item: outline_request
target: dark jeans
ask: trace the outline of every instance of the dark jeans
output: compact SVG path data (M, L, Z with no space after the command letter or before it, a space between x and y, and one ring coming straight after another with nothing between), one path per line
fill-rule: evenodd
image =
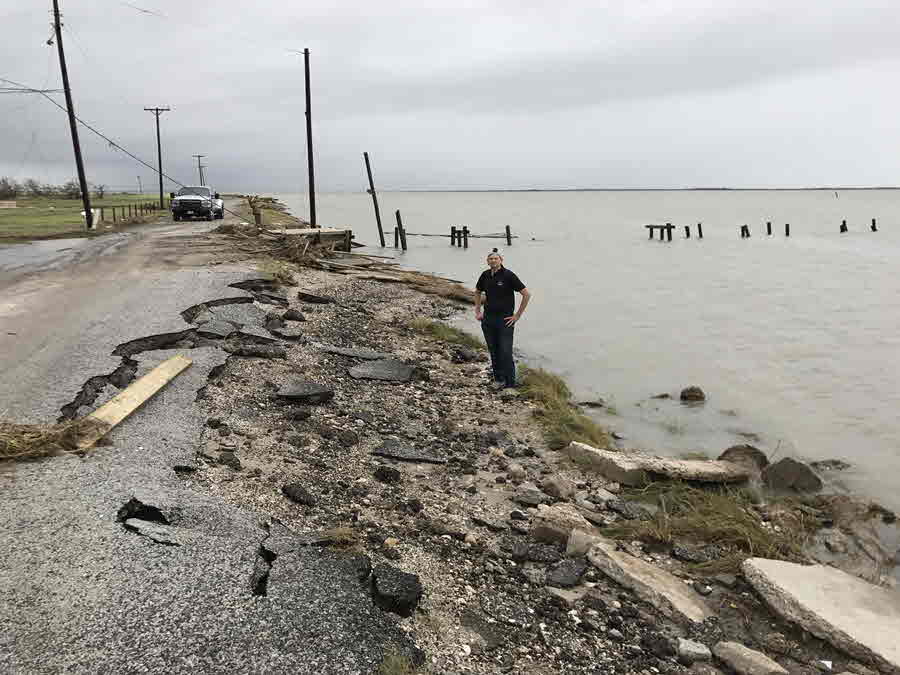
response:
M506 326L504 316L497 316L485 314L481 323L485 341L490 354L494 379L510 387L516 386L516 379L515 364L513 358L513 348L514 326Z

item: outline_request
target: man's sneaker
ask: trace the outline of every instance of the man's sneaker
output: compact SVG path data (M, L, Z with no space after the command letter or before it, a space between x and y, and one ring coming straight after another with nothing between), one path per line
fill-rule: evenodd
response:
M496 381L494 381L488 385L490 389L494 390L492 391L497 391L501 390L505 388L505 384L503 382L494 380Z

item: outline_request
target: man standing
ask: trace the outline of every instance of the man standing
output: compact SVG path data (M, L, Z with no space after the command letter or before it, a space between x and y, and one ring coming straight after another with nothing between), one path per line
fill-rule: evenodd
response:
M475 318L481 323L484 336L490 355L494 382L491 387L498 389L516 386L516 376L513 355L514 324L520 319L530 300L530 292L514 273L503 266L503 257L495 247L487 257L488 269L481 274L476 285L475 300ZM522 297L519 308L516 312L514 292L519 292ZM482 293L486 296L482 312Z

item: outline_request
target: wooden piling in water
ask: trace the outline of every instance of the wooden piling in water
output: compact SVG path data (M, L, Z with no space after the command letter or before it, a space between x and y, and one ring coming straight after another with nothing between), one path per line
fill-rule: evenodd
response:
M848 228L846 219L843 219L839 230L840 233L846 233L848 232Z
M385 247L385 239L381 219L380 212L372 174L368 152L364 152L364 157L368 180L369 186L369 193L372 197L374 208L376 221L380 242L382 247Z
M698 222L697 224L698 238L701 239L703 238L702 222Z
M767 231L767 235L770 236L772 235L772 225L771 221L767 221L766 226Z
M451 226L450 231L450 246L457 246L457 238L458 234L456 226Z
M686 225L684 226L685 234L685 238L690 238L691 234L690 233L690 226Z
M790 236L790 225L791 224L787 223L785 225L785 236L788 237Z
M666 229L665 227L667 241L671 242L672 240L672 231L675 227L670 223L666 223Z
M468 227L464 225L462 229L463 241L463 247L464 249L468 249L468 244L469 232Z
M509 225L505 225L505 232L506 236L507 246L511 246L512 244L512 240L511 229Z
M872 218L871 221L871 231L873 232L877 232L876 218Z
M396 217L397 225L397 231L399 235L399 239L401 247L404 252L407 250L407 243L400 212L398 209L395 213Z

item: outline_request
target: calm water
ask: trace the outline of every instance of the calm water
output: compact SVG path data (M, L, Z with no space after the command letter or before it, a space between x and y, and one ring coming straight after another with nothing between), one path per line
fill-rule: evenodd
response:
M844 458L855 468L831 478L849 489L874 495L891 508L900 509L900 197L900 191L739 191L512 193L382 193L379 198L386 223L399 208L408 232L447 233L451 224L466 224L476 233L498 232L508 223L519 237L506 252L506 264L524 280L535 296L517 331L517 346L524 358L565 375L580 398L602 397L613 405L615 414L599 413L601 420L625 436L629 445L668 454L699 450L715 455L730 444L749 441L774 454L812 459ZM472 240L470 250L451 248L447 239L409 237L409 252L397 255L398 262L475 284L488 250L503 241ZM317 203L320 223L352 226L359 242L378 243L370 197L366 194L321 194ZM644 223L695 224L703 221L705 239L684 239L682 230L671 245L647 240ZM709 402L698 409L649 398L656 393L676 393L691 383L703 387ZM285 195L281 198L301 217L308 212L304 195ZM740 240L739 225L750 224L753 238ZM849 220L850 234L837 233L842 218ZM773 221L776 236L765 237L766 220ZM880 232L871 234L867 223L877 217ZM471 318L460 323L475 332L479 328ZM783 237L783 223L791 222L791 238Z

